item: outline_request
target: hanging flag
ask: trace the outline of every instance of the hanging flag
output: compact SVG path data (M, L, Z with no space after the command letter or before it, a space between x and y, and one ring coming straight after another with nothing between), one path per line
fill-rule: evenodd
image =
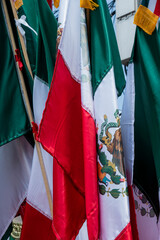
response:
M14 60L16 53L13 53L12 50L7 31L6 25L3 14L1 5L1 22L2 22L0 30L1 32L1 47L1 56L3 56L5 56L5 62L2 57L1 57L0 72L1 80L0 85L1 83L0 90L0 100L1 104L0 109L0 117L1 115L0 122L0 146L1 146L25 134L30 130L30 126L26 111L24 105L20 87L19 82L18 75L16 69L15 60ZM15 107L15 102L17 102L19 106ZM7 94L5 93L7 88Z
M37 47L36 66L36 71L34 80L33 99L33 103L35 122L38 126L39 125L42 115L49 90L51 80L52 80L53 73L56 55L57 22L47 2L47 1L42 0L35 1L37 11L38 37ZM50 210L43 178L36 149L34 149L33 163L32 168L31 176L27 196L27 200L22 230L21 239L24 240L33 239L50 240L56 239L53 233L52 226L52 218ZM53 157L49 155L46 151L41 148L41 150L45 167L49 184L51 195L53 192L53 188L52 190L53 182Z
M135 238L132 238L132 232L130 220L130 212L127 182L123 159L123 152L120 123L120 118L117 103L117 92L120 96L125 86L125 82L121 63L114 31L107 5L106 1L98 0L99 7L95 11L91 12L91 20L90 24L91 34L91 58L92 80L94 100L95 117L97 129L98 168L99 197L100 211L100 239L138 239L137 233Z
M81 9L80 16L80 37L81 59L81 92L82 114L82 120L83 142L84 155L85 185L85 193L86 211L88 230L89 239L92 239L92 235L95 236L94 239L98 238L99 225L98 221L99 217L99 213L98 211L94 214L94 218L88 215L93 211L93 206L97 211L98 201L98 186L97 181L93 181L93 179L97 179L97 162L96 139L96 128L94 119L93 98L92 87L91 83L90 62L87 30L85 13L84 9ZM87 187L92 185L92 188ZM94 225L94 233L93 231L93 227ZM93 203L96 205L91 205Z
M32 155L33 151L32 147L28 142L24 136L26 134L30 131L30 126L23 101L23 100L19 83L19 80L16 68L14 56L8 35L6 21L5 23L3 12L3 8L0 3L0 23L1 21L0 30L1 39L0 42L0 55L6 58L0 58L0 100L1 104L0 109L1 122L0 133L0 189L1 194L0 209L0 239L1 239L17 212L21 204L25 199L28 186L32 161Z
M158 218L159 214L159 197L158 199L159 186L158 181L159 183L159 155L160 153L158 149L159 139L159 128L160 124L159 113L159 105L160 103L158 91L159 91L159 79L160 75L159 70L159 56L160 52L158 34L156 30L153 33L151 37L141 30L142 29L137 28L135 42L134 50L133 65L132 78L134 78L135 84L135 113L134 136L135 147L134 166L134 170L133 181L143 194L146 196ZM143 166L143 179L141 172ZM152 179L152 183L150 182L150 178Z
M69 3L66 20L57 56L56 64L50 91L41 123L38 138L46 150L51 153L54 158L53 165L53 222L52 227L57 239L75 239L83 223L87 219L89 239L98 239L98 199L96 159L96 154L95 145L96 141L95 136L95 127L92 115L92 108L82 101L82 95L85 99L87 94L81 93L81 84L82 80L81 65L80 30L80 14L81 10L79 4L79 0L71 0ZM89 82L89 79L84 76L83 81Z
M121 121L122 125L122 134L124 147L125 161L128 170L127 175L129 184L135 184L134 191L135 203L139 236L140 240L144 239L148 240L152 238L154 239L158 239L158 227L157 220L159 216L159 166L159 155L160 153L157 146L159 145L159 107L160 101L158 92L159 90L159 79L160 75L159 68L160 68L159 63L160 50L157 30L155 30L151 36L147 34L138 27L137 27L133 52L131 62L129 66L127 75L128 75L127 85L125 95ZM143 1L143 3L146 7L150 7L152 1L149 2L149 6L147 1ZM153 182L149 182L151 178Z
M15 57L11 46L10 39L8 34L8 30L3 13L2 1L1 0L0 9L0 37L1 35L0 42L0 89L0 137L0 190L1 194L0 207L0 239L1 239L17 212L21 204L25 199L29 181L33 150L31 145L28 142L24 136L26 134L30 131L30 126L24 104L21 92L18 75L15 63Z
M159 42L157 31L155 31L151 37L146 34L137 27L136 39L135 41L134 60L135 86L136 90L135 107L135 158L134 177L134 181L140 183L137 185L143 189L142 193L143 192L147 194L149 200L153 206L158 217L159 213L158 188L159 174L159 157L160 151L156 148L159 143L159 104L160 104L158 92L158 83L160 74L159 71L159 62L158 58L160 53ZM145 163L143 178L141 178L140 173L141 165L142 167ZM152 184L150 184L148 177L148 173L152 178ZM143 88L143 92L139 92L140 88ZM147 117L147 112L150 112L149 117ZM144 115L146 116L144 120ZM140 131L138 130L142 127Z

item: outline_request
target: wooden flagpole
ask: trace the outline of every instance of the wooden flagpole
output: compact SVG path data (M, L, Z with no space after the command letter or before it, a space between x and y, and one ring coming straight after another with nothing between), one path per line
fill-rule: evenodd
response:
M20 32L18 26L17 29L20 41L21 44L24 57L27 67L32 78L33 80L33 76L31 68L30 63L28 56L28 54L26 50L26 46L25 45L24 40ZM13 0L10 0L10 2L12 10L15 20L18 20L18 16L14 5Z
M49 187L48 179L47 176L43 160L42 153L40 147L40 143L35 140L35 135L34 137L35 143L38 155L43 178L46 190L48 200L51 214L51 215L53 219L53 205L51 193ZM24 98L27 111L31 126L33 121L34 123L33 116L27 92L24 80L23 75L20 69L19 68L18 62L16 62L16 66L18 71L19 76L22 89ZM12 29L8 12L7 6L5 0L2 0L2 3L6 20L8 26L8 30L10 37L11 45L14 53L16 49L17 49Z

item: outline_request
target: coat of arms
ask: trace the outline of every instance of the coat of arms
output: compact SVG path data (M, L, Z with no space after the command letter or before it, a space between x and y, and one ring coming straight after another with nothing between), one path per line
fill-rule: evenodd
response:
M99 157L98 168L99 188L100 194L104 195L106 192L108 197L110 194L112 197L117 198L122 194L123 196L128 195L128 189L120 188L122 189L118 188L111 189L110 184L113 184L118 186L126 181L125 174L123 159L123 150L121 134L120 123L119 113L117 109L114 114L116 121L114 122L108 122L108 119L106 115L104 115L104 121L101 125L101 131L99 137L101 144L98 144L98 155ZM114 132L114 136L113 137L110 131L111 128L116 128L118 129ZM112 159L109 160L106 156L110 154L112 155Z

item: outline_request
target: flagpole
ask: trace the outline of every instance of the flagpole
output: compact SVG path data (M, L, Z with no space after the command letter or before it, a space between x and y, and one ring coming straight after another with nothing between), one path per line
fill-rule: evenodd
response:
M39 159L39 161L42 173L45 186L48 200L51 214L51 215L53 219L53 205L52 198L50 190L47 176L43 160L42 153L40 147L40 143L35 140L35 138L34 134L33 134L37 151ZM33 116L27 92L24 80L23 75L20 69L19 68L18 62L16 62L16 65L19 76L22 89L25 102L25 104L30 122L30 123L32 127L32 122L34 122ZM12 29L8 12L5 0L2 0L2 3L6 20L8 26L8 30L10 37L11 45L14 53L16 49L17 49L13 33Z
M18 26L17 29L20 41L21 44L24 57L27 67L32 78L33 80L33 76L30 63L28 56L28 54L26 50L26 46L25 45L24 40L20 32ZM18 16L14 5L13 0L10 0L10 2L12 10L15 20L18 20Z

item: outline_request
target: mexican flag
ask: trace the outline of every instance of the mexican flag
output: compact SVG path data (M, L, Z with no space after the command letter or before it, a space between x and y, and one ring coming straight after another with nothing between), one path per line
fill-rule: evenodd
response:
M160 104L159 91L160 66L159 62L160 50L157 28L151 35L146 34L143 30L137 27L133 52L131 61L128 68L126 94L124 100L124 104L122 112L122 130L124 143L124 151L126 158L125 160L128 167L128 177L130 184L135 184L134 191L136 211L139 236L140 239L159 239L159 231L157 221L159 217L159 182L160 172L159 157L160 153L158 145L159 145L159 137L160 119L159 108ZM152 6L153 1L143 1L142 3L152 11L151 4Z
M137 202L136 207L137 221L140 240L144 238L148 240L151 238L157 239L158 233L158 228L156 216L159 217L159 186L158 182L159 176L159 158L158 156L159 152L158 148L159 140L159 93L158 95L159 87L159 62L158 57L160 53L158 35L156 29L151 36L147 34L137 27L134 48L133 62L129 64L128 73L128 91L126 88L126 96L124 99L124 106L122 112L122 130L124 142L124 151L126 158L126 163L128 167L128 175L130 183L136 185L134 193L136 202ZM148 178L148 175L152 178L152 184ZM129 119L129 115L133 117Z
M11 222L16 214L21 204L25 199L29 181L30 175L30 171L32 163L32 157L33 151L32 147L28 142L25 137L30 130L30 125L25 108L20 87L18 74L15 61L15 54L12 49L8 32L8 28L5 19L3 9L2 1L1 0L0 9L0 37L0 56L1 54L0 63L0 132L0 190L1 194L0 209L0 238L1 238L9 226Z
M80 7L79 0L70 0L69 2L65 25L63 30L62 37L58 50L57 58L54 73L50 90L38 135L39 140L47 151L51 153L54 158L53 163L53 222L52 227L57 239L75 239L81 227L87 218L87 222L89 239L98 239L99 228L98 215L98 197L97 174L96 149L96 130L94 121L92 92L91 91L91 78L89 70L89 60L86 36L85 18Z
M39 125L45 105L46 100L48 95L50 84L52 79L55 62L56 54L57 22L46 0L34 0L37 17L38 33L37 45L36 60L36 71L34 81L33 97L34 119L35 123L39 126ZM42 239L47 240L51 239L55 239L52 229L52 219L50 210L43 178L36 149L34 149L33 162L31 176L27 196L27 200L24 218L22 231L21 238L23 240ZM53 157L49 155L46 151L41 148L44 163L46 171L50 189L51 195L53 191L52 187L53 185L52 181L53 177Z
M128 187L124 163L119 111L117 104L117 95L121 94L125 86L125 82L121 63L114 31L107 5L106 1L98 0L97 2L99 6L95 11L91 12L90 26L91 30L91 59L92 81L94 100L94 105L97 134L98 167L99 202L100 208L100 239L104 240L109 239L132 239L132 233L129 202L128 191ZM136 234L134 239L138 239L137 232Z

